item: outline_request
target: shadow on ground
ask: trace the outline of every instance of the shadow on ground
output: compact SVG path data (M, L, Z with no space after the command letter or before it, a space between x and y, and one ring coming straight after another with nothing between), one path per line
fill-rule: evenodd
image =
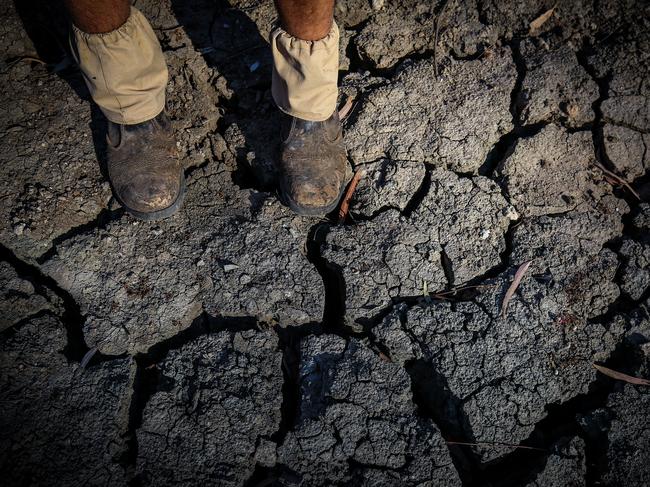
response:
M254 21L241 10L233 8L228 1L212 2L204 0L172 0L172 6L178 21L192 41L194 48L202 54L208 66L215 68L225 80L228 94L220 98L220 103L226 111L222 125L226 140L243 139L243 144L235 143L238 168L233 174L233 182L241 188L272 189L275 181L275 161L279 154L279 137L280 113L274 105L270 95L271 70L272 62L269 46Z

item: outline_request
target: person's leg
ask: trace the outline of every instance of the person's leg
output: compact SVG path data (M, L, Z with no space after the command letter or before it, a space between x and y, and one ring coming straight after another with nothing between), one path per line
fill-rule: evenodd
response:
M316 41L325 38L332 27L333 15L335 0L275 0L276 7L282 27L288 33L296 38L308 41Z
M91 34L98 34L107 33L115 30L125 24L130 15L130 8L131 4L130 0L65 0L64 2L70 16L74 25L84 32Z
M288 116L284 124L282 154L280 164L280 192L286 203L297 213L305 215L322 215L334 210L343 192L348 174L348 166L341 128L336 109L338 72L339 32L333 17L334 0L274 0L281 24L270 34L274 64L272 86L273 97L280 110Z
M130 0L64 0L72 21L76 57L92 97L108 120L107 169L116 198L132 214L143 219L157 219L170 215L180 206L184 191L184 175L177 155L169 121L164 112L165 96L168 74L163 53L153 30L142 14L130 5Z

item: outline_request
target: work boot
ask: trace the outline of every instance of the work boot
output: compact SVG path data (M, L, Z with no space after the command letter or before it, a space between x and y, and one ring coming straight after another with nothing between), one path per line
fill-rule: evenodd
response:
M322 216L335 209L345 188L349 173L341 126L337 110L327 120L320 122L308 121L286 115L284 120L282 134L283 138L282 151L279 170L281 198L296 214L308 216Z
M169 119L164 112L149 121L132 125L125 125L109 122L107 138L107 158L108 174L116 199L132 215L143 220L155 220L167 217L174 213L182 203L185 190L184 174L178 157Z

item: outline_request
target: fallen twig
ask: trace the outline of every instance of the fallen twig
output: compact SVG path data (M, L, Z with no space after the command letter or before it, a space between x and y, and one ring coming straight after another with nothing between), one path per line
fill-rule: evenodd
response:
M640 196L631 186L626 180L611 171L610 171L597 161L596 160L595 165L604 172L605 175L627 188L638 200L642 200Z
M524 275L528 269L532 261L528 261L521 265L516 272L514 278L505 295L501 308L501 316L505 318L508 305L514 294L519 286Z
M439 35L439 29L441 21L449 0L446 0L442 6L438 14L435 19L434 38L433 52L433 56L434 72L437 79L438 76L438 71L437 50Z
M35 62L44 65L48 65L48 63L47 63L41 59L35 56L27 55L23 55L11 61L10 65L12 66L22 61L33 62Z
M435 297L440 297L466 290L470 289L474 289L487 288L494 287L495 285L486 284L488 285L482 285L464 286L456 288L451 289L446 291L436 292L430 293L430 296Z
M627 382L632 384L639 385L650 386L650 380L636 377L625 374L596 364L592 364L594 368L603 374L615 379Z
M350 202L353 194L361 178L365 173L365 169L357 169L350 183L342 200L338 216L338 223L340 224L344 222L348 214Z
M474 446L504 447L514 448L519 449L523 449L539 451L547 451L546 449L534 447L498 442L478 442L474 443L468 442L446 441L445 442L449 445Z

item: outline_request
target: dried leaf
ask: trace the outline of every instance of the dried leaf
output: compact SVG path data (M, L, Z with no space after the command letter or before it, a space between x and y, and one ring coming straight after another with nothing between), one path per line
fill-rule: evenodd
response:
M392 363L392 360L387 355L380 351L378 353L379 358L383 361L387 363Z
M627 382L632 384L639 385L650 386L650 380L645 379L632 376L610 369L606 367L595 364L591 365L603 374L615 379Z
M365 174L365 170L359 168L355 173L348 187L341 204L339 211L338 220L339 224L343 223L347 216L349 209L350 202L353 194L361 178Z
M545 12L538 17L529 24L529 35L535 35L539 30L545 22L546 22L550 19L554 12L557 6L557 4L550 9Z
M524 275L528 269L532 261L528 261L521 265L516 272L514 278L505 295L501 308L501 315L505 317L508 305L517 289L519 286Z
M96 353L98 350L97 348L93 347L86 353L82 359L80 365L84 370L92 358Z
M353 105L354 98L352 97L347 97L345 104L343 105L339 111L339 118L340 120L344 120L350 112Z

